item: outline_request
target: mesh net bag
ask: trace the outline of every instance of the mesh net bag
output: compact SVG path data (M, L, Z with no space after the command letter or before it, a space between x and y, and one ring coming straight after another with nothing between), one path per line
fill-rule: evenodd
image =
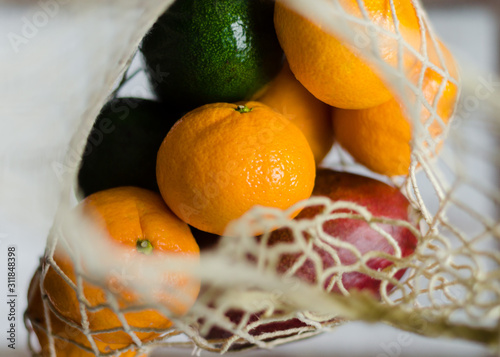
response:
M99 356L144 354L159 346L180 346L218 352L237 351L255 347L268 348L323 333L350 320L377 321L426 336L445 336L478 342L497 350L499 333L499 231L497 220L500 192L484 172L496 175L499 160L494 149L500 127L500 121L493 111L484 117L467 115L459 101L453 123L441 118L437 105L449 81L462 89L461 98L468 99L477 85L464 76L461 83L449 68L421 4L412 0L420 22L422 45L416 49L400 35L395 0L388 0L395 21L393 32L379 26L369 17L364 0L357 0L361 16L350 15L340 0L287 1L295 10L321 24L323 28L359 50L405 106L412 128L410 175L390 179L409 200L420 224L418 229L406 221L376 217L364 206L316 197L299 203L287 211L257 206L229 226L226 235L215 248L203 254L199 266L177 258L123 264L123 251L109 253L97 230L73 209L76 175L86 138L99 111L127 68L143 36L171 1L146 3L122 0L104 4L97 1L59 3L58 12L65 16L54 17L52 29L40 35L39 46L20 50L49 53L67 40L62 29L86 28L90 32L80 41L89 53L88 58L78 58L88 75L72 84L70 91L55 88L54 93L74 101L73 110L54 112L55 122L65 115L68 119L63 129L73 136L60 144L69 148L65 160L53 168L60 174L63 191L35 286L40 287L38 293L45 323L35 319L25 319L29 330L40 329L45 333L50 353L55 356L56 346L74 346ZM324 222L346 218L364 221L394 248L393 256L378 252L361 253L353 246L344 244L324 231ZM178 316L156 300L153 293L159 287L174 295L162 281L160 272L188 272L202 281L202 288L194 306L184 315ZM61 275L78 298L81 321L76 323L58 313L45 294L43 281L50 268ZM162 329L131 329L124 314L154 308L174 322L173 327ZM350 272L359 272L380 281L379 299L370 294L345 290L341 276ZM405 227L418 239L417 249L409 256L403 256L395 240L381 225ZM89 330L89 313L100 309L110 309L122 325L110 331ZM327 245L350 250L357 257L352 264L341 264L333 248L328 252L337 263L325 270L316 248ZM109 277L112 272L141 298L141 305L121 307L118 300L123 291L109 288ZM422 91L423 75L429 67L442 78L439 94L429 102ZM95 337L98 333L112 333L118 331L125 333L131 342L106 350ZM343 170L361 170L338 145L327 166ZM65 276L53 258L56 247L67 252L75 268L75 277ZM291 241L285 246L268 246L269 233L275 226L289 228ZM287 218L293 210L314 206L324 207L314 220L295 221ZM380 55L380 38L388 38L396 44L398 60L390 64ZM317 284L310 284L294 277L294 272L307 260L312 261ZM410 79L402 66L403 56L412 55L421 64L419 80ZM82 287L85 282L104 290L105 303L94 307ZM279 258L285 252L302 256L286 274L278 273ZM366 262L377 257L392 262L388 269L374 270ZM62 63L58 75L49 78L55 87L63 82L66 68ZM142 332L152 332L154 337L143 341L136 336ZM493 108L498 101L493 93L484 103ZM428 47L437 52L438 63L429 59ZM57 327L62 320L70 327L61 333ZM440 134L431 136L429 128L438 126ZM438 152L442 139L446 136L444 147ZM405 273L401 280L396 276L404 269ZM139 270L141 279L127 278L136 276Z

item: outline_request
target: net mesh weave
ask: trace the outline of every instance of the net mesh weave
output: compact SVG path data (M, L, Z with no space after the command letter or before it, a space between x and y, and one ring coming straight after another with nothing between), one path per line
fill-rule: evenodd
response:
M313 1L288 1L289 5L313 19L354 47L377 69L405 105L412 124L412 160L409 176L391 179L409 199L421 223L418 231L406 221L390 220L374 216L364 207L347 202L333 202L327 199L312 198L289 209L319 205L326 208L313 221L292 221L287 218L288 212L268 208L256 207L230 226L231 237L224 237L216 249L206 253L196 274L203 280L203 287L196 303L186 316L176 316L152 299L146 285L137 287L149 305L171 317L176 328L166 330L154 341L142 342L128 325L118 305L116 292L110 291L106 284L108 266L90 252L96 234L86 238L87 226L78 227L78 219L69 215L70 199L77 168L70 170L65 180L67 187L42 262L42 280L48 268L58 269L52 257L56 245L72 247L72 251L79 251L78 261L94 273L78 272L78 285L66 280L77 292L82 313L90 308L82 289L82 281L87 280L108 291L108 305L123 322L122 330L129 334L141 352L157 346L196 346L205 350L223 352L254 347L271 347L327 331L348 319L385 322L402 329L430 336L449 336L471 340L497 348L500 325L499 241L500 233L497 216L500 203L500 192L489 177L496 175L499 163L495 149L500 127L499 117L471 115L459 104L452 124L439 117L437 105L448 80L459 87L459 80L450 74L433 31L419 2L413 2L419 18L422 42L421 48L414 48L400 35L395 0L389 0L395 27L393 33L373 23L362 0L357 1L362 17L354 16L347 12L340 0L317 0ZM321 289L322 284L310 285L293 278L293 269L283 276L276 273L281 247L267 247L265 237L259 241L251 237L278 226L288 227L293 232L294 242L286 247L289 253L300 253L304 257L317 262L321 259L312 247L324 245L342 246L342 242L323 231L323 222L347 217L364 221L383 236L394 249L394 256L382 256L394 263L388 270L376 271L367 266L368 259L382 255L376 252L361 254L352 246L345 246L359 257L352 265L339 264L325 272L321 264L314 264L318 281L334 274L329 289L337 288L341 293L333 294ZM342 273L357 271L383 281L380 288L381 302L366 294L346 291L342 285ZM400 225L410 228L418 239L418 249L413 255L403 258L395 240L380 228L381 224ZM146 12L136 39L130 44L123 43L123 58L130 60L141 36L163 9L166 3ZM428 67L443 77L441 87L433 102L428 102L422 92L423 76ZM109 81L94 98L76 133L88 132L94 117L111 88ZM130 345L111 352L99 352L84 312L81 324L72 324L87 337L88 342L80 346L100 357L130 350ZM398 62L390 65L381 57L378 42L381 34L397 40ZM421 62L421 74L417 83L403 72L403 56L408 51ZM329 166L343 169L360 168L338 147L334 147L339 153ZM431 41L441 61L439 66L429 60L426 41ZM472 95L475 84L464 79L462 99ZM60 316L48 300L44 299L45 317L51 311L62 320L71 324L64 316ZM428 128L436 123L444 130L442 135L430 136ZM83 152L82 142L74 140L71 145L77 152ZM393 276L402 268L409 268L400 281ZM172 264L161 262L155 269L175 269ZM50 336L49 340L54 354L54 345L62 336ZM495 105L496 96L493 92L484 105ZM115 68L110 77L116 82L120 71ZM182 333L189 337L183 341L171 338ZM447 136L443 151L437 154L439 144ZM338 209L348 209L353 213L339 213ZM134 268L118 266L120 271ZM125 69L127 61L122 61L121 69ZM249 255L257 257L255 261L248 260ZM69 337L65 343L76 343ZM67 221L75 223L69 229ZM113 63L105 63L110 69Z

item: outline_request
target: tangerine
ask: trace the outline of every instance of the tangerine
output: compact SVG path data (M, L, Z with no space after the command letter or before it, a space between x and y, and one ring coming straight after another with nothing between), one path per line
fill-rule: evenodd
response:
M187 225L176 217L169 209L158 194L141 188L131 187L119 187L94 193L81 202L84 213L96 222L117 248L125 248L129 254L126 260L134 262L145 254L161 257L169 257L173 254L195 260L199 259L199 249ZM141 329L156 329L163 330L172 326L171 320L153 308L137 308L141 302L136 293L127 289L121 281L115 277L108 278L106 290L84 280L82 289L85 300L89 328L95 338L105 343L130 345L133 341L132 337L124 330L122 321L110 306L106 292L115 291L119 307L129 327L141 341L149 341L159 336L161 332L139 330ZM80 327L84 324L80 308L81 300L74 289L53 266L49 264L43 284L48 300L59 314ZM185 314L195 301L201 284L197 279L183 274L171 272L164 274L170 289L182 295L182 299L176 294L160 294L158 301L175 315ZM53 257L54 262L74 285L77 280L73 261L66 251L58 244Z
M411 148L410 144L412 137L411 121L398 99L394 97L389 101L376 107L358 110L333 109L333 124L336 138L340 145L350 153L355 160L375 172L390 176L407 175L411 161ZM435 108L434 115L425 105L421 106L420 121L429 134L425 145L429 144L432 140L435 144L435 151L438 152L443 142L442 133L453 114L458 94L458 86L431 68L426 67L422 87L423 96L429 107ZM444 67L439 61L436 49L431 46L428 50L430 62L443 70L447 69L451 77L458 81L458 71L452 55L440 41L439 46L444 58ZM421 65L414 71L413 80L416 84L422 67ZM439 90L446 80L442 94Z
M68 324L59 318L49 307L48 312L55 353L55 357L92 357L96 355L88 350L94 349L85 334L80 330ZM28 293L28 307L26 311L26 315L29 319L40 344L42 357L51 357L51 352L50 341L48 337L48 327L40 284L41 269L37 269L30 283ZM129 347L125 345L117 345L107 344L95 339L93 339L99 353L105 353L114 352L119 349ZM119 357L146 357L148 353L140 354L135 347L116 355Z
M177 122L165 138L158 153L157 162L157 182L164 200L176 215L189 224L202 231L222 235L228 223L242 215L255 205L286 209L301 200L309 198L314 185L315 171L315 163L313 154L305 136L290 120L262 103L251 101L243 104L215 103L202 106L188 113Z
M316 97L329 105L346 109L359 109L373 107L388 101L392 94L380 76L363 57L359 47L352 45L338 36L325 31L325 25L313 22L285 4L283 0L276 1L274 18L276 33L293 72L299 81ZM345 12L365 22L364 13L368 15L370 25L352 25L357 34L365 36L371 42L368 32L376 28L377 48L381 59L393 67L397 67L399 62L400 41L403 40L416 51L420 50L421 40L419 19L415 8L411 0L367 0L363 1L365 11L361 11L357 0L338 0ZM416 56L407 49L403 49L402 58L404 72L411 71L418 62ZM391 3L393 3L398 26L392 12Z
M314 155L316 164L320 164L331 148L334 140L333 129L331 119L331 107L317 99L306 89L302 85L295 77L291 71L288 62L285 62L283 67L279 74L269 85L261 96L257 98L258 101L267 105L285 116L301 130L307 139Z

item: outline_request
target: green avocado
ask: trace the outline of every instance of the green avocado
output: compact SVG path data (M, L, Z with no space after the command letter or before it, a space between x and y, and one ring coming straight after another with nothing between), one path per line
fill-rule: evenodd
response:
M141 49L153 88L161 100L174 101L188 111L204 104L218 102L233 102L249 99L276 75L282 66L283 54L275 33L273 21L274 2L270 0L177 0L158 20L144 39L141 45Z
M156 160L157 152L163 140L170 129L180 116L161 103L149 100L136 98L116 98L108 102L101 111L95 122L87 140L78 175L78 184L84 197L101 190L122 186L135 186L158 191L156 180Z

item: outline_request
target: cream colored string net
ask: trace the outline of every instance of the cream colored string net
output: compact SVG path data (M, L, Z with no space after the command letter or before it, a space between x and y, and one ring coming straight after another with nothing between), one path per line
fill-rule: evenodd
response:
M232 224L216 249L203 254L201 264L196 267L176 258L123 265L119 251L109 252L97 233L71 210L77 166L70 156L63 165L65 188L43 260L40 284L43 296L43 279L49 267L63 275L52 258L56 246L67 250L78 270L76 284L66 277L66 281L77 293L82 319L78 324L57 313L48 300L44 299L44 315L47 321L55 316L86 336L79 346L101 357L135 349L142 353L158 346L185 346L220 352L255 347L270 347L324 332L349 319L384 322L402 329L430 336L450 336L479 342L494 348L498 348L500 308L499 234L498 219L500 196L496 181L499 163L495 147L500 137L500 119L492 113L483 117L478 113L466 113L460 104L454 122L446 125L438 113L437 105L448 80L458 86L458 78L451 76L421 5L414 1L419 17L422 41L421 48L412 48L400 35L397 19L392 32L373 24L364 8L363 0L357 1L362 17L353 16L346 12L340 0L318 0L314 1L289 1L290 6L321 23L325 29L340 36L365 56L392 87L406 107L413 122L412 161L409 177L393 179L410 200L420 223L418 230L405 221L389 220L374 216L364 207L346 202L315 198L299 204L289 210L319 205L325 208L314 220L289 221L286 211L257 207ZM134 32L118 20L115 24L131 38L109 41L119 52L103 49L110 56L90 67L98 74L106 74L103 84L87 83L86 111L72 122L73 138L69 149L81 157L86 136L95 117L138 46L140 39L169 2L161 6L130 1L115 1L116 9L138 12ZM120 309L118 302L120 291L110 290L106 280L113 271L143 298L137 310L151 307L172 318L175 328L159 330L157 338L144 343L136 334L145 330L130 328L124 314L132 308ZM107 292L107 304L98 308L111 308L123 325L113 331L125 331L134 344L111 351L100 351L93 336L100 331L89 331L87 312L94 310L81 288L84 280L102 288ZM188 271L202 279L202 290L195 304L185 316L177 316L155 301L152 291L160 285L170 294L177 293L161 283L160 271ZM345 218L365 221L395 249L392 256L374 252L362 254L354 247L327 234L323 228L323 222ZM430 67L444 79L434 102L428 102L422 92L423 74L417 82L407 79L402 66L404 53L410 53L422 63L421 74ZM342 285L342 274L358 272L382 281L379 289L380 301L368 294L349 292ZM418 247L413 255L404 258L394 238L383 229L383 225L403 226L411 230L418 240ZM79 6L101 10L103 14L113 14L114 8L90 1L87 5L65 4L64 15L74 19L72 26L90 26ZM397 44L398 62L389 65L381 58L377 47L380 36L387 36ZM293 242L286 245L267 246L268 231L278 226L290 228ZM52 354L58 344L74 345L75 341L69 336L54 335L50 324L37 326L46 331ZM309 284L292 277L305 261L311 262L317 283ZM302 256L288 271L278 275L279 257L284 253ZM339 153L331 163L332 167L360 169L336 146ZM357 259L351 264L340 264L335 250L340 248L350 250ZM325 271L316 247L325 247L336 264ZM371 269L367 261L378 256L394 263L382 271ZM440 66L428 60L426 41L431 41L440 59ZM462 99L473 95L474 84L464 77ZM444 128L442 135L430 136L428 129L432 124ZM483 106L496 106L498 94L492 93ZM436 155L441 136L447 136L443 150ZM394 276L403 269L408 269L400 281ZM395 1L390 0L393 15L397 14ZM126 279L141 270L140 279ZM265 232L259 241L252 237ZM188 337L179 340L179 333Z

